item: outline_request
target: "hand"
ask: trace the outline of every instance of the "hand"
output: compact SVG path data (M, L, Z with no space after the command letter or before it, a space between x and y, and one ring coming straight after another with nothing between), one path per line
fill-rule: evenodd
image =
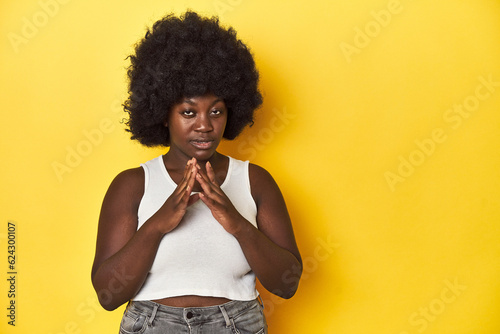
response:
M198 169L196 166L196 160L194 159L189 160L185 168L182 180L160 209L156 212L154 216L158 215L161 233L165 234L171 231L176 227L177 227L184 216L188 207L199 199L199 195L197 194L191 195Z
M233 205L230 200L220 187L215 178L215 173L210 163L206 162L206 174L199 167L197 171L196 178L202 188L202 192L199 193L199 197L207 206L211 211L214 217L224 228L228 232L234 235L242 226L245 221L245 219L236 209Z

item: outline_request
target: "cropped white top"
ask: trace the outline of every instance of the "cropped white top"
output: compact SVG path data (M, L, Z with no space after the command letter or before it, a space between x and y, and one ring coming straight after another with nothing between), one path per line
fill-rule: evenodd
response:
M133 300L151 300L184 295L223 297L233 300L254 300L258 295L255 285L255 275L251 269L236 238L226 231L214 217L209 209L200 199L199 200L188 208L184 217L178 226L164 236L160 243L154 262L145 282ZM140 165L145 171L145 191L138 208L138 229L160 208L177 186L168 173L161 156ZM230 157L228 171L221 188L241 215L257 227L256 219L257 207L251 195L248 168L249 163L234 159Z

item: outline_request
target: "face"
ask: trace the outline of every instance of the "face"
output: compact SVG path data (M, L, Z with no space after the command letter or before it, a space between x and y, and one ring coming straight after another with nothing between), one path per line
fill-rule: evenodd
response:
M169 128L170 142L170 147L169 154L176 154L179 158L187 160L193 157L200 161L204 161L210 159L214 154L222 138L225 128L227 120L227 109L223 100L211 94L188 98L183 98L181 102L173 106L170 111L165 126Z

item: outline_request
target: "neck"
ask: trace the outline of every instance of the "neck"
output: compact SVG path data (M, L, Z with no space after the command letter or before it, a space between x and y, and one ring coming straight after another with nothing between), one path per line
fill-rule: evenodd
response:
M169 150L164 156L164 160L168 168L177 169L184 169L187 163L193 157L190 157L181 153L177 152L173 150ZM216 166L222 159L223 156L217 152L213 152L215 153L208 159L201 160L197 160L198 165L205 171L205 165L208 160L212 166Z

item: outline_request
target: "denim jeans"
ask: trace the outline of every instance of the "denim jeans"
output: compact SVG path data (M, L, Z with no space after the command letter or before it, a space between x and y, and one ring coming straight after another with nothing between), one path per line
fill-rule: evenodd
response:
M262 334L267 333L267 326L263 311L263 307L257 299L249 301L233 301L217 306L180 308L167 306L150 301L131 301L124 312L120 327L119 334L158 334L162 333L189 334Z

